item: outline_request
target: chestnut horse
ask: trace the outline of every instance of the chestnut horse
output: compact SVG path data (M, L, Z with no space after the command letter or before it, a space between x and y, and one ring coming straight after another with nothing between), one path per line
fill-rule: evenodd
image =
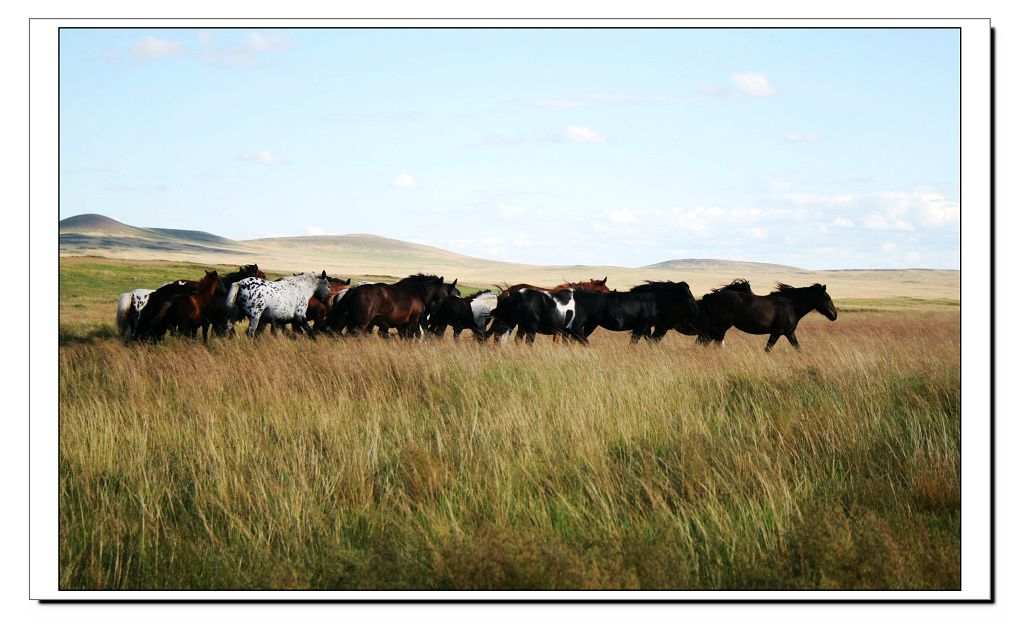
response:
M220 280L217 271L207 271L194 292L186 292L175 295L161 305L153 319L152 336L158 340L172 327L195 338L201 326L204 340L208 340L209 315Z

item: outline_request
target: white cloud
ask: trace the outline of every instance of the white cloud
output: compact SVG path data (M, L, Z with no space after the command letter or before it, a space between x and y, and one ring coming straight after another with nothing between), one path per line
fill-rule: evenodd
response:
M823 137L821 133L815 132L809 132L805 133L797 132L790 132L785 135L786 141L793 143L812 143L820 141Z
M266 166L273 167L287 164L288 160L283 156L268 149L260 149L253 152L244 152L237 158L241 161L257 163Z
M604 143L606 139L605 135L585 126L573 125L568 125L563 136L567 141L582 143Z
M146 62L157 59L176 57L182 57L187 55L187 47L181 42L174 40L159 38L152 36L146 36L134 43L131 48L131 52L134 57L140 61Z
M833 226L844 228L852 228L856 225L854 221L845 217L840 216L835 218L832 222Z
M748 232L751 237L758 240L763 240L768 238L769 234L764 228L757 227L755 228L751 228Z
M214 40L214 35L210 32L206 31L202 31L197 34L197 38L200 44L207 46L212 44Z
M306 226L304 229L306 235L315 236L322 236L327 234L323 228L316 226Z
M895 243L889 242L885 242L882 246L882 250L887 253L892 253L896 252L897 247Z
M263 55L285 50L290 47L290 42L280 34L254 31L248 33L240 43L226 45L216 48L208 48L197 53L198 59L208 64L224 68L252 68L260 66Z
M405 173L402 173L392 180L391 185L396 188L409 189L415 187L415 180L409 175Z
M244 46L251 51L256 53L273 52L284 50L289 48L289 41L283 36L275 32L271 32L267 34L259 31L251 31L244 40Z
M740 91L748 95L756 97L767 97L776 95L778 91L769 81L765 75L753 73L734 74L731 79Z
M914 262L921 260L921 254L916 251L910 251L905 254L904 260Z

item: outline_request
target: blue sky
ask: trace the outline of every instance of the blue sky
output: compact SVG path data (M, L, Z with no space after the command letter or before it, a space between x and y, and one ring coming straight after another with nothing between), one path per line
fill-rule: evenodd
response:
M61 217L98 212L132 225L203 230L237 239L308 234L370 233L427 244L475 256L535 264L594 264L638 266L675 258L714 258L772 262L811 268L959 267L959 38L957 30L75 30L63 29L60 36Z

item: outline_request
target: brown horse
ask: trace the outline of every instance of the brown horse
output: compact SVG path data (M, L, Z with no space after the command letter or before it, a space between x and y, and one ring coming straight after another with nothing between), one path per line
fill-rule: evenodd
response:
M159 340L169 328L174 328L195 338L201 326L204 340L208 340L208 329L211 321L209 316L220 280L216 270L206 272L195 291L178 294L162 304L154 319L153 336Z
M356 335L369 330L373 326L379 327L381 332L392 327L397 328L399 335L404 339L418 336L421 319L430 308L450 295L459 296L460 292L456 288L456 279L450 284L444 283L443 277L418 273L392 284L374 284L355 286L345 293L343 297L330 308L326 322L329 328L340 334L346 329L348 334Z
M552 293L572 288L587 290L595 292L607 293L611 291L606 284L608 276L600 280L592 278L587 281L573 282L566 282L550 288L537 286L529 284L517 284L504 288L497 286L500 291L498 296L499 300L509 297L509 295L522 289L534 289ZM485 334L486 339L494 333L502 333L506 331L506 325L494 316L492 324ZM553 337L554 342L560 342L560 334L556 333ZM520 338L524 335L519 331L517 337Z

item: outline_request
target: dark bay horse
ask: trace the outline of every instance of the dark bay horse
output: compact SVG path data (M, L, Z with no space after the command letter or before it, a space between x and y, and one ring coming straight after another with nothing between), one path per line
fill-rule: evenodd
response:
M213 305L217 288L221 285L217 271L207 271L195 290L180 293L162 303L153 319L151 333L153 338L159 339L171 328L175 328L181 333L196 337L201 326L204 340L208 340L208 329L211 323L209 313Z
M705 344L712 342L722 345L727 330L732 327L751 334L768 334L769 338L764 351L770 351L781 336L785 336L794 347L800 349L795 333L800 320L814 309L834 322L837 317L837 311L824 285L820 284L800 288L780 283L775 291L766 296L762 296L726 288L716 290L704 296L699 303L698 342Z
M373 326L380 327L380 334L393 326L402 338L418 337L421 319L447 296L461 296L456 287L456 279L451 283L445 283L443 277L418 273L391 284L377 283L352 287L329 311L327 322L329 327L339 333L346 329L348 334L356 335L368 330Z
M613 331L630 331L633 344L644 338L658 342L668 330L696 323L699 310L687 282L650 281L624 292L595 293L584 290L575 291L576 318L574 331L580 331L586 338L598 327ZM657 336L653 336L653 327Z

